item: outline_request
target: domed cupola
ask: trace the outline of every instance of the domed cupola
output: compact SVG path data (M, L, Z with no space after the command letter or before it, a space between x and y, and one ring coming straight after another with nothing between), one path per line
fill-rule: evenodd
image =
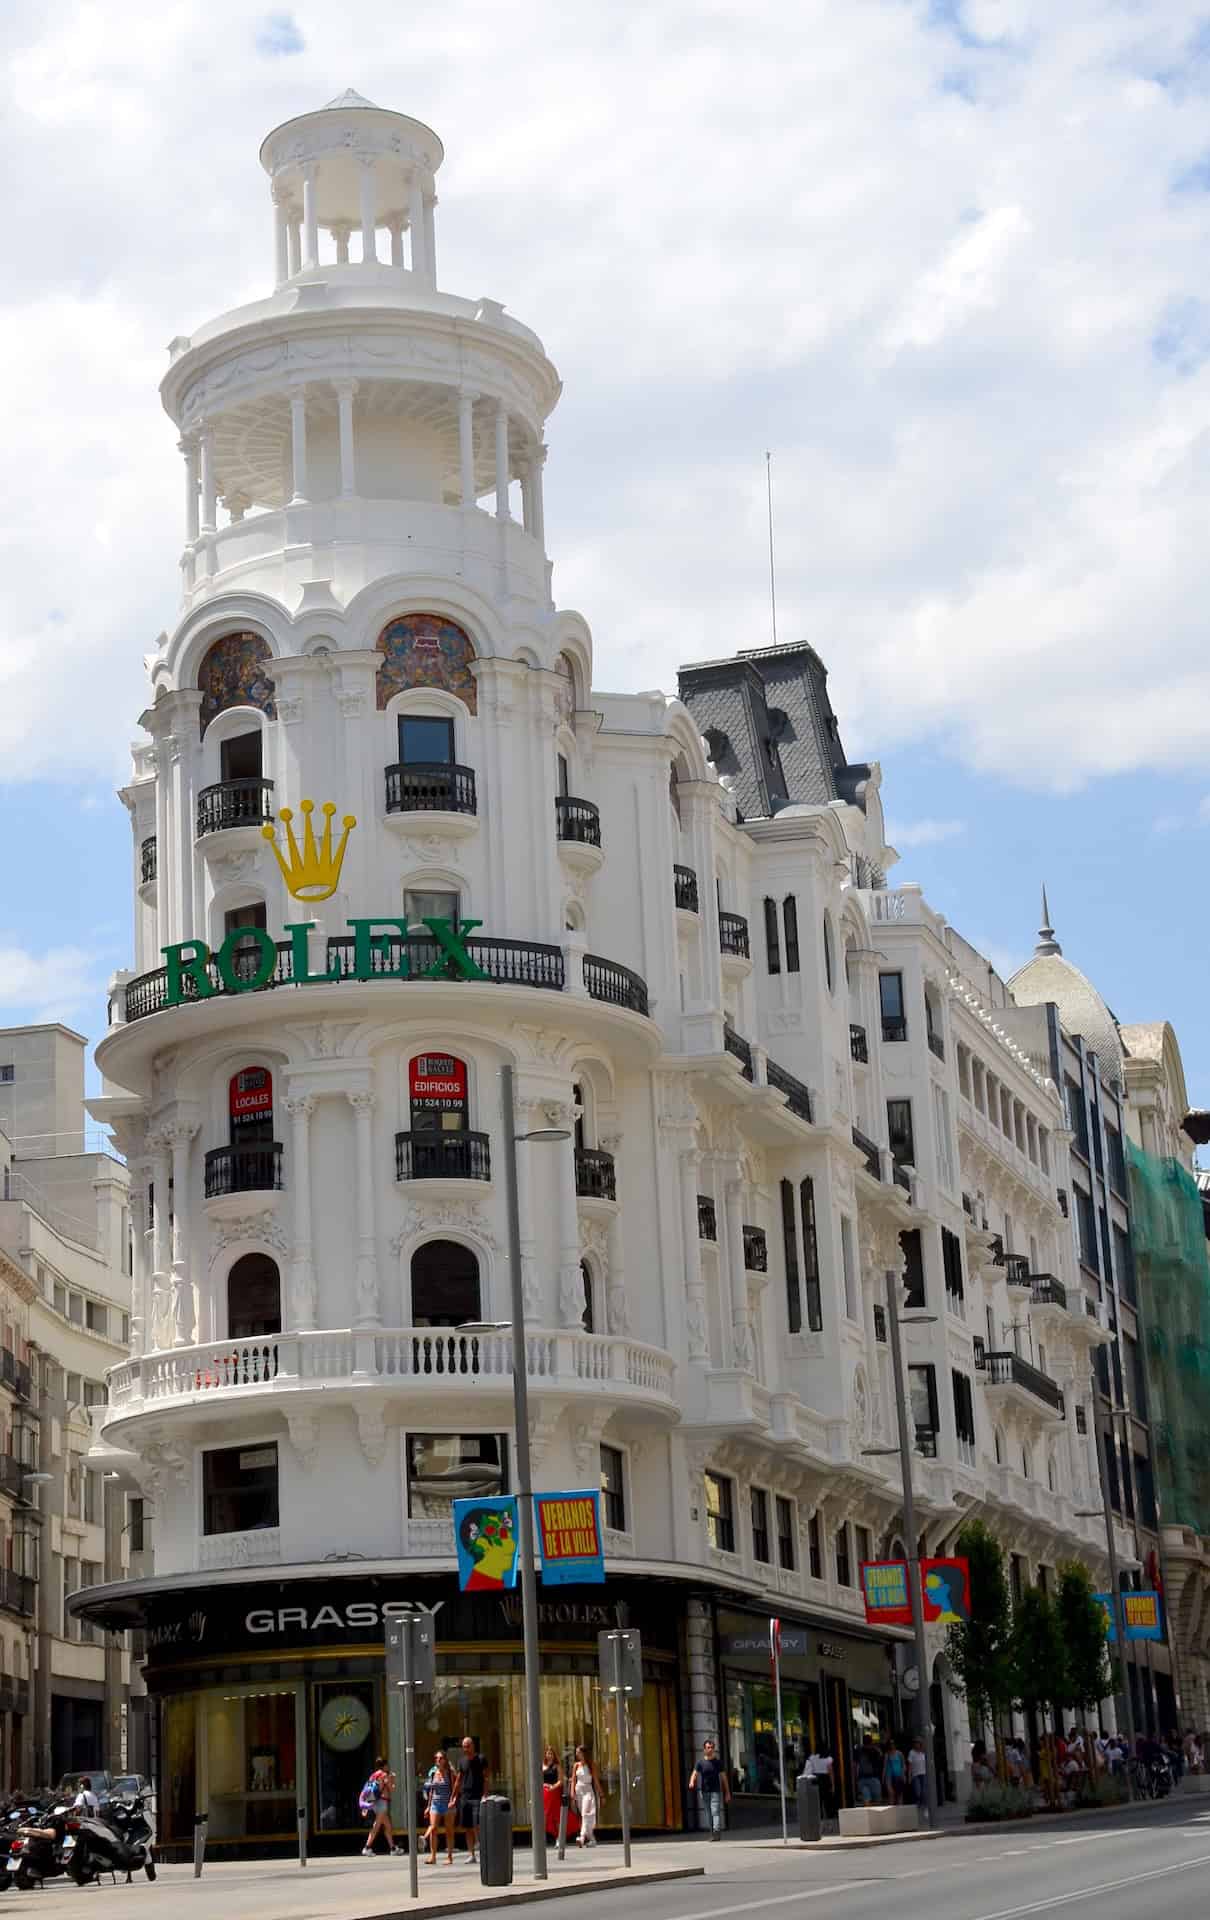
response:
M1064 1026L1073 1034L1080 1034L1089 1050L1095 1053L1102 1073L1111 1081L1123 1082L1123 1053L1117 1022L1100 994L1083 972L1064 956L1051 922L1045 887L1042 891L1042 921L1033 957L1007 983L1017 1005L1056 1004Z

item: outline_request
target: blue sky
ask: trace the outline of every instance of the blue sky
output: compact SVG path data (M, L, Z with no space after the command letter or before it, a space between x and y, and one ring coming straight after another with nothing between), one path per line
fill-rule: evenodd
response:
M1194 1099L1210 1102L1210 1039L1202 983L1210 820L1210 540L1210 17L1174 0L718 0L717 5L458 0L425 17L372 0L268 11L229 0L124 0L121 35L94 6L16 1L0 18L0 166L11 181L9 253L25 270L0 287L0 343L14 365L0 483L0 775L9 879L0 913L0 1021L61 1015L96 1036L106 973L128 956L129 840L115 788L143 701L142 657L173 619L181 525L179 456L155 395L170 338L267 287L272 226L256 147L270 126L351 86L433 123L444 138L438 253L442 285L499 298L541 333L566 385L548 428L547 527L558 599L590 620L601 686L674 686L676 663L767 640L763 450L774 449L781 638L808 637L824 656L849 753L879 758L902 865L959 928L1005 966L1029 953L1044 878L1061 940L1123 1020L1172 1019Z

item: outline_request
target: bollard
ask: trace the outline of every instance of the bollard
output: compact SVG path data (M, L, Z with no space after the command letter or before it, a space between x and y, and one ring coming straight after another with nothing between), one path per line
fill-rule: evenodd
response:
M203 1870L208 1812L201 1812L194 1815L193 1852L194 1879L200 1878Z
M819 1786L815 1778L801 1777L796 1782L799 1839L805 1842L818 1842L822 1835L821 1799Z
M296 1816L298 1835L299 1865L304 1869L307 1865L307 1810L304 1804L296 1808Z

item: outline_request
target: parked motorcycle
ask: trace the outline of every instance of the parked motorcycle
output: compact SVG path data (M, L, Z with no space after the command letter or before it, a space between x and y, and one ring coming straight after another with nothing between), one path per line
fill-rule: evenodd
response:
M26 1810L32 1817L20 1823L10 1840L5 1877L8 1885L24 1890L67 1872L74 1849L74 1838L68 1831L72 1810L67 1804L58 1804L48 1811Z
M125 1873L126 1883L130 1884L133 1872L142 1868L149 1882L156 1879L152 1829L146 1814L143 1796L125 1800L114 1798L108 1802L104 1815L82 1815L74 1826L74 1845L71 1849L66 1872L76 1884L83 1885L105 1873Z

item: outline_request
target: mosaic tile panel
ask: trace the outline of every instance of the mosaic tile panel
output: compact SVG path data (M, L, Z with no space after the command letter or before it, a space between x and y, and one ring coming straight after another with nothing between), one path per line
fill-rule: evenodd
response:
M222 712L234 706L251 706L261 711L270 719L276 719L275 684L265 671L272 654L268 642L257 633L246 631L224 635L209 648L201 664L198 685L203 697L200 712L200 730L203 737L210 722Z
M477 710L477 686L470 669L475 656L471 639L454 621L435 613L409 613L390 622L377 639L376 650L384 656L376 676L376 702L379 710L384 710L393 696L400 691L420 687L440 688L458 697L473 715Z

